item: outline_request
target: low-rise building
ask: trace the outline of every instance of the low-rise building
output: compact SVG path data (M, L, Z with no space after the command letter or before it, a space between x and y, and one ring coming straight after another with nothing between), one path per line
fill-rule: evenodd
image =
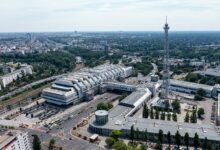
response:
M204 90L205 90L206 94L207 97L211 97L213 96L212 92L214 87L212 86L207 85L203 84L201 84L190 82L179 80L175 80L171 79L170 82L170 90L176 91L178 92L182 92L192 94L196 94L198 89L200 89L200 88Z
M219 125L220 125L220 94L218 94L217 108L216 119L216 124Z
M32 66L28 65L22 65L21 68L16 70L12 72L7 74L0 77L0 82L1 86L5 88L7 85L18 79L18 78L24 76L22 75L32 74Z
M218 68L210 68L203 71L198 71L196 72L203 76L212 77L220 77L220 67Z

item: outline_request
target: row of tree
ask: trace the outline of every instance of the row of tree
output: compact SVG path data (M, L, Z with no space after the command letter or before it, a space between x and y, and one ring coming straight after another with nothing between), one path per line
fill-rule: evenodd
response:
M144 132L140 132L138 128L136 129L134 129L134 126L131 126L130 133L130 138L132 141L133 142L135 140L140 140L144 141L153 140L153 142L157 142L156 143L155 149L162 150L163 148L162 144L165 143L169 144L168 145L168 149L170 149L171 144L176 144L179 150L180 145L182 144L186 146L188 150L189 147L191 143L190 142L189 132L188 134L187 131L183 137L182 137L179 132L179 131L176 132L174 136L174 141L172 140L173 138L170 132L169 132L165 135L163 132L163 130L159 130L159 132L157 136L153 138L149 138L149 134L146 129ZM209 142L207 138L204 139L203 143L201 143L199 137L197 133L195 133L193 140L193 144L194 148L202 147L205 150L213 150L215 149L215 145ZM185 142L182 142L183 141Z
M39 135L32 135L33 137L33 141L32 146L33 150L42 150L41 142L39 137L37 136ZM55 145L56 142L55 139L51 139L49 143L48 149L51 150L55 150L55 147L57 150L57 147ZM59 150L65 150L61 147L59 147Z
M167 114L163 111L159 111L159 109L153 110L155 109L151 108L149 109L145 103L144 105L142 114L143 118L148 118L150 117L152 119L157 119L166 120L166 117L169 122L172 118L173 121L177 121L177 114L175 112L171 114L171 113L168 112Z
M113 130L106 139L105 141L109 148L112 148L116 150L147 150L147 145L142 143L141 142L140 148L136 147L138 146L134 144L134 142L131 142L133 143L127 145L128 144L126 144L121 140L118 139L122 136L122 135L121 131L117 130Z
M193 110L190 117L189 112L187 112L185 118L184 117L184 122L198 123L197 122L197 115L198 117L198 118L202 118L202 115L206 114L205 113L203 108L199 108L197 112L197 110Z

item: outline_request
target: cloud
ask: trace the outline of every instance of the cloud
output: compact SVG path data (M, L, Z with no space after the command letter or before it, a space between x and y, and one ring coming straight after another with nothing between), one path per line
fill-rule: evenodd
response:
M78 30L160 30L164 20L165 16L169 16L169 21L173 26L173 30L220 30L220 20L219 22L220 14L220 0L150 0L6 0L0 0L0 19L1 17L0 31L58 31L65 30L63 31L73 30L73 26Z

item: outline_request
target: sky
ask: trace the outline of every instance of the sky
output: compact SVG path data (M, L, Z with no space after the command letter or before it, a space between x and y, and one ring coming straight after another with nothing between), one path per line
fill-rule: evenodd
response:
M220 0L0 0L0 32L48 32L71 31L77 30L78 31L161 31L164 24L166 16L168 17L168 22L172 31L207 31L216 30L220 31Z

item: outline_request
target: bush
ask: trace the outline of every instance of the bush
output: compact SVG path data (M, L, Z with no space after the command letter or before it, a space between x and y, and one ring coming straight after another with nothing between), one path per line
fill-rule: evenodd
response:
M109 147L112 147L116 141L113 137L108 137L108 139L107 137L105 141L106 143Z
M194 99L199 101L204 99L203 98L203 97L197 94L196 94L194 98Z
M198 117L201 118L201 116L205 114L204 108L199 108L197 112Z
M100 102L102 103L98 103L97 108L97 110L106 110L107 111L113 107L114 106L110 103L106 103Z
M114 149L117 150L127 150L128 148L128 146L122 141L117 141L113 146Z
M109 137L111 137L115 139L115 140L119 140L117 139L122 135L121 131L117 130L112 130L112 131L109 135Z

